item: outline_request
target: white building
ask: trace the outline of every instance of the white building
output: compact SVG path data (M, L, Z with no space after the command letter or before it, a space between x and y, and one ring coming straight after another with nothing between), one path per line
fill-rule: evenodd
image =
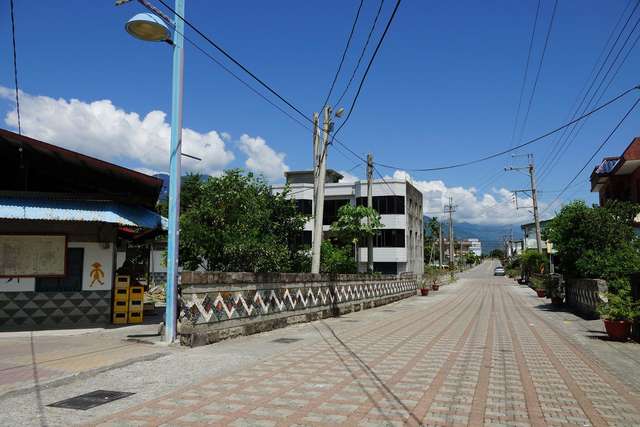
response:
M533 249L537 249L536 232L535 223L528 223L520 226L523 232L523 250ZM550 224L550 220L544 220L540 222L541 232ZM542 240L542 249L546 250L547 245L547 241Z
M470 252L474 253L476 256L480 257L482 254L482 245L480 240L476 238L468 238L470 239L466 239L470 242Z
M405 180L390 179L384 181L375 179L372 184L373 206L381 216L381 221L384 226L374 239L373 255L374 259L374 271L389 274L396 274L410 272L421 276L424 271L423 212L423 202L422 193L409 182ZM338 209L345 204L367 204L367 184L365 180L349 183L338 182L343 176L332 170L327 170L323 222L323 230L329 230L331 224L336 220ZM285 173L291 196L296 199L299 209L310 216L313 211L313 171L293 171ZM367 247L359 247L359 271L365 272L367 264ZM310 218L305 225L303 239L305 243L311 244L312 240L313 220ZM285 186L274 186L274 191L282 192Z

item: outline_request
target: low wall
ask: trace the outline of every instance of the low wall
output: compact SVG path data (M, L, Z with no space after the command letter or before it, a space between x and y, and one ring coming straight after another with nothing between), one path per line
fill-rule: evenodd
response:
M378 306L416 295L417 283L415 276L395 276L339 275L276 273L226 273L182 272L181 277L182 301L179 329L182 344L192 346L208 344L239 335L247 335L283 327L292 324L311 321Z
M598 305L603 302L601 297L607 290L607 286L606 281L599 279L568 279L565 287L566 297L566 304L579 313L586 317L593 318L598 318L599 316L596 310Z

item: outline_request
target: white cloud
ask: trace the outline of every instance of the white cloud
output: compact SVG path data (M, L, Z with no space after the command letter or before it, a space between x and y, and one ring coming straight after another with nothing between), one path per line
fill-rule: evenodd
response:
M274 180L280 180L284 178L283 173L290 168L284 163L285 153L278 153L268 146L265 140L260 137L250 137L249 135L243 134L238 142L239 149L248 157L245 163L246 167L250 170L263 175L268 178Z
M20 97L22 132L31 137L105 160L148 171L168 171L169 153L170 125L166 120L166 114L161 111L151 111L143 117L134 112L129 112L117 107L109 100L86 102L76 99L67 100L62 98L55 99L47 96L37 96L22 92ZM224 139L227 135L212 131L201 133L191 129L184 128L182 152L201 158L201 162L183 156L182 163L184 170L209 174L216 174L234 159L234 154L226 148ZM7 125L17 129L17 114L14 108L6 114L4 120ZM0 98L13 99L13 91L0 85Z
M455 221L477 224L505 224L530 222L531 214L525 209L516 210L511 191L504 188L492 188L489 193L479 194L475 187L449 187L441 180L416 180L404 171L396 170L392 177L385 177L385 179L407 179L423 193L423 211L430 216L443 215L444 206L448 203L448 197L451 196L456 207ZM531 206L531 200L519 197L518 206ZM540 210L545 207L541 203Z
M361 179L356 176L352 174L347 171L339 170L341 171L337 171L344 177L340 180L340 182L345 183L353 183L358 181Z

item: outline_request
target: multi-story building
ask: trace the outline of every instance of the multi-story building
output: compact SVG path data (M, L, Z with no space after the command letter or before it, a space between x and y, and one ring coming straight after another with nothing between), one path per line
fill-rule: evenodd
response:
M468 238L470 239L466 239L470 242L470 252L474 253L478 257L482 255L482 245L480 240L476 238Z
M373 247L374 271L389 274L411 272L420 276L424 273L423 210L423 202L422 193L407 180L390 179L372 181L373 207L380 215L383 227L375 237ZM339 182L343 175L327 169L323 221L323 230L327 231L337 218L338 209L346 204L367 206L367 181L348 182ZM300 211L311 216L313 211L313 171L293 171L284 173L291 197L295 198ZM367 265L367 248L365 244L357 250L359 271L365 272ZM305 225L302 240L310 245L312 240L313 221L311 217ZM286 186L274 186L274 191L282 192Z
M535 223L527 223L520 226L523 232L523 242L522 246L523 250L532 249L537 249L536 230ZM544 220L540 222L541 233L550 223L550 220ZM542 240L542 249L546 251L547 244L547 240Z
M640 137L636 137L632 141L620 156L614 157L605 157L599 165L595 167L590 177L591 187L591 192L599 192L599 205L604 206L608 200L614 200L631 201L636 203L640 202Z

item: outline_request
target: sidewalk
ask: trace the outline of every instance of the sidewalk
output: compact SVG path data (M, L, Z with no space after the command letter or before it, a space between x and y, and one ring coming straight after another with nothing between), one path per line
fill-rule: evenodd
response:
M150 360L161 357L173 351L184 351L178 348L169 348L159 345L158 324L143 324L117 328L73 329L20 332L0 332L0 398L31 391L35 388L42 389L71 381L85 375L92 375L109 369L143 360Z

